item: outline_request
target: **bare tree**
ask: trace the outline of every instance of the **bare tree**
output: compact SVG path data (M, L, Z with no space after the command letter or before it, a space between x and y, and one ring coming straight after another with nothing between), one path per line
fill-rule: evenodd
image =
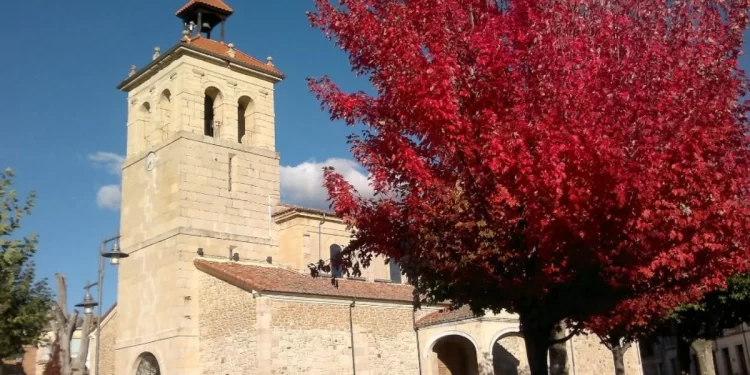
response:
M87 375L86 361L89 347L89 336L91 325L91 314L84 314L82 330L80 350L75 358L71 358L71 340L76 329L79 317L79 313L76 309L70 315L67 307L67 292L66 279L63 274L57 273L56 278L58 286L58 296L57 305L53 307L54 318L52 321L53 326L59 345L59 359L61 371L61 375Z

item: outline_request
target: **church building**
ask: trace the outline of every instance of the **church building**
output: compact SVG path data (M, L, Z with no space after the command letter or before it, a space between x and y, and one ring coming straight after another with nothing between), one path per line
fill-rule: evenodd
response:
M117 305L102 320L100 367L101 375L283 375L287 374L428 375L517 375L529 373L517 316L504 313L475 317L465 309L451 311L440 305L413 311L411 290L397 264L376 260L361 278L343 278L333 287L329 277L312 278L305 265L333 256L348 244L350 234L340 219L330 212L281 203L279 169L281 156L276 150L274 101L276 84L286 78L271 58L257 60L229 42L225 26L235 11L223 0L190 0L175 13L184 22L181 38L168 50L155 49L150 63L138 69L134 66L117 88L127 94L127 153L122 172L121 247L130 256L119 264ZM577 336L568 342L570 375L614 374L611 353L593 336ZM628 375L642 374L636 345L625 355Z

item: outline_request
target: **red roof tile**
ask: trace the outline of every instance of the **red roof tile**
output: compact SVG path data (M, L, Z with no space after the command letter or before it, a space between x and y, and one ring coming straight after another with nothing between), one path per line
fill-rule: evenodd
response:
M226 12L230 14L234 12L232 8L227 5L224 1L220 0L191 0L177 11L175 15L179 16L190 8L196 5L203 5Z
M284 74L272 65L264 63L257 59L234 48L235 53L233 57L229 55L229 46L223 42L205 38L201 36L195 36L187 40L180 41L182 44L200 50L221 56L221 57L233 60L247 66L270 73L275 76L283 79Z
M425 316L416 322L416 326L420 328L443 323L454 322L473 318L477 317L472 312L468 306L463 306L454 310L446 308L436 311Z
M412 302L413 288L407 285L397 284L377 283L340 279L337 287L331 284L331 280L323 277L315 278L309 275L277 267L245 265L236 263L207 261L198 259L193 262L196 268L210 275L248 291L269 292L321 296L353 298L371 300L406 302Z

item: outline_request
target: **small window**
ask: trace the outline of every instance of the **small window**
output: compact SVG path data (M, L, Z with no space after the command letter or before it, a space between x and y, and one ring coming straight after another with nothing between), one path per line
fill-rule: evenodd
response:
M402 282L402 278L401 270L399 265L394 259L390 259L389 262L390 276L390 280L395 283L400 283Z
M335 244L330 246L329 251L330 249L331 272L332 276L337 277L341 277L342 273L341 268L338 264L339 260L340 261L339 257L342 251L341 246ZM336 265L334 268L334 263Z
M205 92L204 103L204 135L214 137L217 130L219 130L214 127L217 126L221 119L220 113L217 113L217 108L220 108L221 102L221 94L219 90L213 87L209 87Z
M253 105L252 99L247 96L243 96L238 101L238 115L237 113L238 120L237 139L238 143L250 144L249 139L243 139L251 135L254 130L252 121Z
M204 135L213 137L214 131L213 133L214 110L214 99L206 93L204 101Z

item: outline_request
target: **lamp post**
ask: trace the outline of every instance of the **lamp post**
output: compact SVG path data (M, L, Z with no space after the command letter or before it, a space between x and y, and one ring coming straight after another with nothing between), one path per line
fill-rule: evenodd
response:
M87 315L91 315L93 312L93 308L100 304L95 300L93 298L90 292L90 288L99 284L97 283L89 283L88 280L84 288L86 292L83 301L75 305L75 307L83 308L84 314Z
M98 251L99 255L98 280L98 300L102 301L103 282L104 274L104 259L109 257L111 265L117 266L122 258L126 258L130 255L120 250L119 242L120 236L118 235L110 238L104 238L101 243ZM99 375L100 343L102 308L101 302L98 306L97 329L96 338L95 361L95 375ZM105 251L108 243L113 242L111 251Z

